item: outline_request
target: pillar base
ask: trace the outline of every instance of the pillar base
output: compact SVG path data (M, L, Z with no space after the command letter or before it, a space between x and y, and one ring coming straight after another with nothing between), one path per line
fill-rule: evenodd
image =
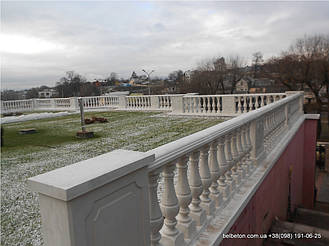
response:
M196 232L196 222L192 220L189 221L191 222L183 223L178 222L176 227L184 234L184 238L187 239L191 239L192 237Z
M190 213L190 217L195 221L197 226L201 226L205 223L206 219L206 214L205 210L202 209L201 211L197 212L191 211Z

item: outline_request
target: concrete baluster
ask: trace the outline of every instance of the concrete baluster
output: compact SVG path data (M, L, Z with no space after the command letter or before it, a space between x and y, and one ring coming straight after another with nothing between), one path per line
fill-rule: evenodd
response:
M218 185L217 181L220 175L220 170L218 165L217 154L217 141L213 141L210 145L209 162L209 164L211 179L212 182L210 188L210 198L214 201L216 206L218 207L221 206L222 201L221 196L221 195L218 189Z
M228 166L225 155L225 138L224 136L219 138L218 145L217 144L218 147L217 156L219 168L219 177L218 184L219 189L221 192L223 199L224 202L228 200L229 194L229 188L226 182L226 178L225 173L227 172L228 168Z
M188 207L192 200L191 190L190 189L187 176L187 166L188 158L185 156L178 160L178 163L176 164L178 173L177 178L177 183L175 187L180 208L177 217L177 223L178 221L177 227L180 231L184 233L184 239L191 239L196 232L196 222L192 220L189 215L190 211L189 207Z
M250 128L251 124L249 123L247 124L246 125L246 133L245 131L246 137L246 141L248 148L247 157L249 169L252 170L249 172L253 172L256 167L256 162L251 160L251 152L253 148L251 141L250 130Z
M242 128L239 128L237 131L237 149L240 161L238 163L237 170L241 178L241 179L245 179L246 175L246 164L244 163L245 159L245 154L242 143Z
M236 130L234 130L232 131L231 140L231 147L233 162L233 166L231 170L232 170L232 176L235 181L236 185L239 186L240 184L241 178L239 173L238 172L238 164L240 160L239 161L239 156L237 148L237 134Z
M199 97L195 97L196 112L196 113L200 113L200 101Z
M176 194L174 186L174 171L175 167L174 163L170 163L165 166L163 173L164 184L164 188L161 201L161 205L160 205L162 213L164 217L164 225L161 230L162 237L160 241L163 245L180 245L184 244L184 237L183 233L178 230L176 226L177 225L176 216L178 214L179 210L178 200Z
M221 97L217 97L217 113L220 114L221 112L221 107L220 103Z
M194 111L195 113L199 113L199 109L198 100L200 98L197 97L192 98L194 99L194 103L195 107Z
M159 231L160 231L163 225L163 218L159 205L158 199L157 192L159 173L157 172L153 172L149 174L149 201L150 217L151 237L150 236L152 246L158 246L162 245L159 242L161 238L161 235Z
M216 104L217 104L215 99L217 98L214 96L212 98L212 113L215 114L217 113L216 108Z
M211 113L211 106L210 101L210 97L207 96L206 99L207 97L207 112L208 114Z
M228 168L227 167L227 172L225 173L226 179L227 184L229 188L229 192L231 196L235 190L236 184L233 178L232 177L232 170L231 172L234 163L233 161L231 149L231 133L225 135L225 145L224 147L226 160Z
M239 129L238 134L237 142L238 146L238 150L240 154L241 158L240 165L240 170L242 177L242 179L245 179L247 177L248 169L246 157L247 152L246 149L246 144L244 140L244 126L243 126Z
M210 199L209 197L210 193L209 188L210 187L212 182L208 163L208 159L209 145L205 145L200 151L200 175L202 183L203 189L203 191L200 197L201 201L201 207L205 210L208 215L210 215L214 214L215 210L215 202Z
M189 207L190 207L190 214L192 218L196 221L196 226L200 226L204 224L206 219L206 214L202 207L200 205L200 198L199 198L202 193L203 187L202 189L202 185L201 178L199 172L199 153L200 152L196 151L192 153L191 153L189 157L190 169L189 183L192 194L192 202Z
M241 144L243 148L244 155L242 165L243 170L244 168L245 175L247 178L250 174L251 170L249 164L250 164L248 158L248 154L250 150L250 147L248 145L247 138L246 133L247 135L247 127L248 126L244 125L241 130Z

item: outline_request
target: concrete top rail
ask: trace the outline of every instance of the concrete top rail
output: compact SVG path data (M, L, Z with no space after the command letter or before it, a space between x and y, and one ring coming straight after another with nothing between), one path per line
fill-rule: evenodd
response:
M71 200L90 191L102 186L123 176L145 166L145 163L148 163L154 160L154 156L151 156L144 153L119 149L112 152L108 153L83 161L51 171L28 179L31 188L35 191L43 194L52 197L65 201Z
M251 94L223 94L207 95L191 95L185 94L184 97L228 97L245 96L282 96L286 94L284 93L253 93Z
M247 114L243 114L214 126L177 140L154 149L147 152L149 154L155 154L155 160L151 166L149 166L150 171L155 170L170 162L175 160L180 157L191 152L216 139L221 136L226 134L239 127L254 120L279 107L285 104L298 98L303 92L295 92L297 93L288 96L276 102L250 112Z

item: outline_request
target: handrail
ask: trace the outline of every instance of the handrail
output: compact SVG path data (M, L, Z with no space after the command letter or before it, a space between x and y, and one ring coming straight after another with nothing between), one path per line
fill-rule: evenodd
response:
M276 95L282 96L286 94L284 93L252 93L250 94L223 94L207 95L186 95L185 93L184 97L226 97L243 96L265 96L263 95L267 96Z

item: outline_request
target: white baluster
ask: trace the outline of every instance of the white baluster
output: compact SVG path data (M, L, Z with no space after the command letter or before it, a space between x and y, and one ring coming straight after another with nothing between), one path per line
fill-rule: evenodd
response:
M195 97L196 111L196 113L200 113L200 101L199 97Z
M196 232L196 222L192 220L189 214L190 211L188 207L192 200L191 190L188 183L187 172L187 165L188 159L185 155L184 157L180 158L176 166L177 166L178 174L176 187L177 196L179 203L180 208L177 217L178 225L177 223L177 228L184 233L184 239L191 239Z
M207 106L208 108L207 113L211 113L211 108L210 97L207 97Z
M220 104L220 99L222 98L218 97L217 98L217 114L220 114L221 113Z
M202 207L200 207L200 202L201 202L199 197L202 193L202 185L201 178L199 172L199 152L197 151L192 153L191 153L189 157L190 169L189 183L192 194L192 202L189 207L191 212L190 211L190 216L196 221L196 225L199 226L203 225L206 219L206 214Z
M243 148L244 155L242 161L242 167L244 170L245 175L246 177L250 175L250 170L251 172L249 165L248 154L250 150L249 146L248 146L246 134L247 134L247 127L248 126L244 125L241 130L241 144Z
M220 175L220 170L218 165L217 156L217 143L218 142L214 141L210 144L209 163L210 173L212 182L210 188L210 198L214 201L216 206L218 207L221 206L222 201L220 192L218 190L218 185L217 181Z
M194 113L198 113L198 98L196 97L193 98L194 102Z
M176 217L179 211L178 199L177 199L173 181L174 179L174 171L175 167L174 162L166 165L163 172L164 184L164 188L161 201L161 205L160 205L162 213L165 218L164 221L164 225L161 230L162 237L160 242L165 245L180 245L184 244L184 237L183 233L179 231L176 227L177 222Z
M203 189L203 191L200 197L201 201L201 207L206 211L208 215L210 215L214 214L215 210L215 203L209 198L209 194L210 194L209 188L212 182L208 163L208 157L209 145L205 145L200 151L200 175L202 183Z
M213 96L212 99L212 113L215 114L216 114L216 105L215 96Z
M236 185L234 180L231 175L232 175L231 169L232 169L234 163L233 161L231 149L231 133L230 133L226 135L225 136L225 144L224 148L225 152L226 162L228 166L227 171L225 174L226 178L226 182L229 188L229 195L231 196L235 190Z
M237 166L237 170L241 179L244 179L246 175L246 173L244 169L244 159L245 153L242 144L242 129L240 128L238 129L237 130L237 149L239 157L239 161Z
M231 141L231 147L233 162L233 166L231 170L232 170L232 176L235 181L236 185L239 186L240 184L240 176L237 169L238 164L239 160L239 157L237 149L236 140L236 130L234 130L233 132L232 130Z
M153 172L149 174L149 204L150 216L151 238L151 245L154 246L158 246L162 245L159 242L161 238L161 234L159 232L163 225L163 219L161 211L159 205L158 201L157 192L159 173L155 172Z
M227 172L228 168L228 166L225 155L225 138L224 136L219 138L218 145L217 144L218 147L217 156L220 173L219 171L219 175L220 174L218 182L219 186L218 187L221 192L223 199L224 202L228 200L229 194L229 188L226 182L226 178L225 173Z

